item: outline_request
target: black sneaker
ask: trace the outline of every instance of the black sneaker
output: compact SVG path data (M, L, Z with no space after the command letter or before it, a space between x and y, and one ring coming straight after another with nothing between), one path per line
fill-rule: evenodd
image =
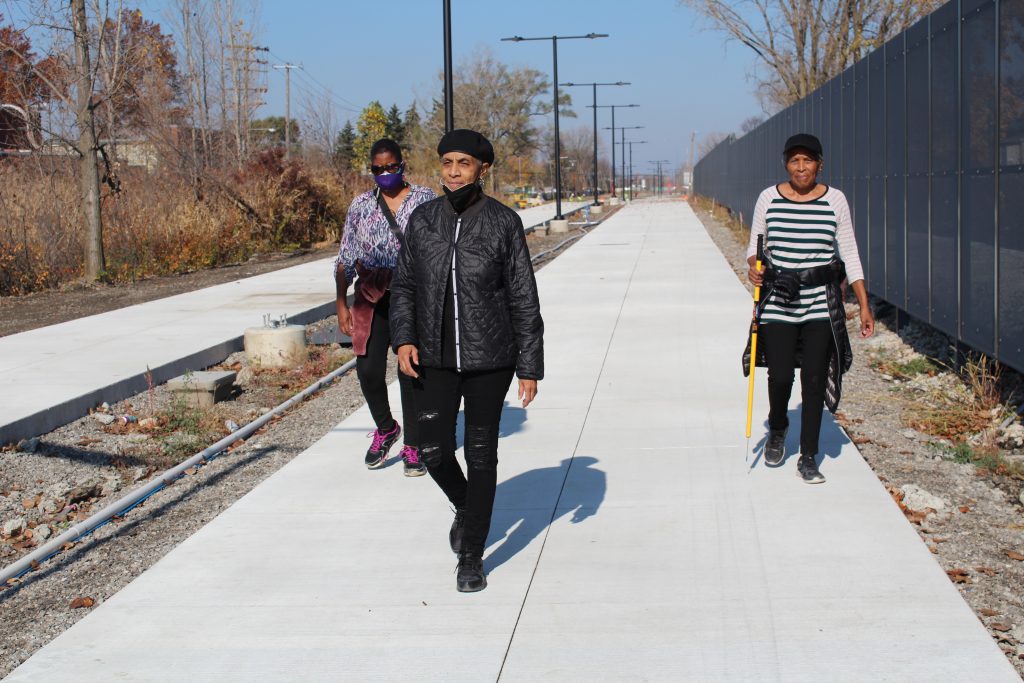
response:
M407 477L417 477L426 474L426 468L419 456L418 449L411 446L405 445L399 454L404 464L404 475Z
M366 453L364 461L367 468L374 469L381 467L385 462L387 458L389 449L396 443L401 433L401 429L399 425L396 421L392 430L388 432L382 432L378 429L367 434L372 440L371 446Z
M818 469L815 455L801 455L797 464L798 475L808 484L818 484L826 482L825 478Z
M449 539L452 552L456 554L460 554L462 547L465 525L465 509L456 509L453 523L450 530Z
M771 466L777 466L783 462L785 454L785 440L788 429L777 430L771 429L769 432L764 449L764 457L766 465Z
M462 592L475 592L483 590L487 585L486 577L484 573L482 558L479 554L471 551L465 551L460 554L457 570L457 591Z

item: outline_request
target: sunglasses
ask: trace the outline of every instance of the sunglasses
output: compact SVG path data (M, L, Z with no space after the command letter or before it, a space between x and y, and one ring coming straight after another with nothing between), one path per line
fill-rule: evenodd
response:
M380 175L384 173L397 173L402 170L404 166L404 162L399 162L381 166L371 165L370 170L373 175Z

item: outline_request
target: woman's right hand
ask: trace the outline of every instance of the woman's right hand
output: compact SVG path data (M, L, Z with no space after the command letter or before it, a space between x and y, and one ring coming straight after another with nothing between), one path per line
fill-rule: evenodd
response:
M751 256L748 260L748 279L752 285L759 287L763 284L763 270L758 270L756 267L756 256Z
M338 321L338 327L343 334L351 337L353 330L353 321L351 312L343 298L336 301L336 310Z
M399 347L397 350L398 361L401 372L413 378L418 378L419 376L414 367L419 365L418 350L416 346L411 344L406 344Z

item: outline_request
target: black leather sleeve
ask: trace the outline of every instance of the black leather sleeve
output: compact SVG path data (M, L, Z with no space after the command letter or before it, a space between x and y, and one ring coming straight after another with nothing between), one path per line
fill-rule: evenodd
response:
M505 280L509 296L508 300L513 333L519 353L516 365L516 375L521 379L542 380L544 375L543 342L543 322L540 312L538 291L521 218L516 214L512 214L513 218L509 227L509 248L506 264Z
M423 212L416 208L410 218L403 236L397 264L391 283L390 311L389 320L392 345L396 353L400 346L408 344L419 346L416 322L416 299L415 267L416 235L422 226Z

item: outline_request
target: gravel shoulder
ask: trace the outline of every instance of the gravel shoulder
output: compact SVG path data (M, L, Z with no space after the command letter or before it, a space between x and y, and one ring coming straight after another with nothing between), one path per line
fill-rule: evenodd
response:
M228 421L243 425L279 404L352 356L349 350L330 344L315 348L312 360L293 372L267 373L249 369L243 353L234 354L214 368L237 372L233 398L205 411L192 410L175 399L163 385L114 404L98 406L95 412L27 443L0 449L0 566L7 566L37 546L229 433ZM365 403L354 372L350 372L223 454L194 469L131 510L77 542L13 584L0 587L0 679L37 651L158 561L164 555L307 448ZM334 246L256 263L143 282L127 287L102 286L66 292L53 292L0 302L1 334L10 334L334 255ZM570 234L531 233L527 239L532 255L558 248L536 264L538 270L576 243L566 239L585 234L578 226L570 226ZM404 479L397 455L379 475L403 478L402 485L422 485L428 478ZM307 326L307 338L337 325L335 317ZM392 358L388 382L397 376ZM340 456L363 458L361 451Z
M938 366L937 372L906 379L883 372L887 364L907 363L923 355L947 360L950 340L925 324L914 323L897 328L897 317L891 307L872 300L878 321L875 337L863 341L857 334L857 319L849 321L855 362L844 378L842 402L836 417L880 481L887 487L922 540L1018 672L1024 678L1024 493L1021 479L957 460L957 452L950 441L926 434L910 426L926 398L938 390L956 396L964 385L953 373ZM717 216L694 205L695 211L742 283L747 286L746 241ZM1020 442L1005 436L1015 448L998 450L991 455L1008 463L1021 463ZM993 438L1004 438L1004 431L994 426L1000 420L994 417L987 427ZM1019 385L1021 378L1007 376L1003 383ZM848 315L856 310L856 304L847 304Z

